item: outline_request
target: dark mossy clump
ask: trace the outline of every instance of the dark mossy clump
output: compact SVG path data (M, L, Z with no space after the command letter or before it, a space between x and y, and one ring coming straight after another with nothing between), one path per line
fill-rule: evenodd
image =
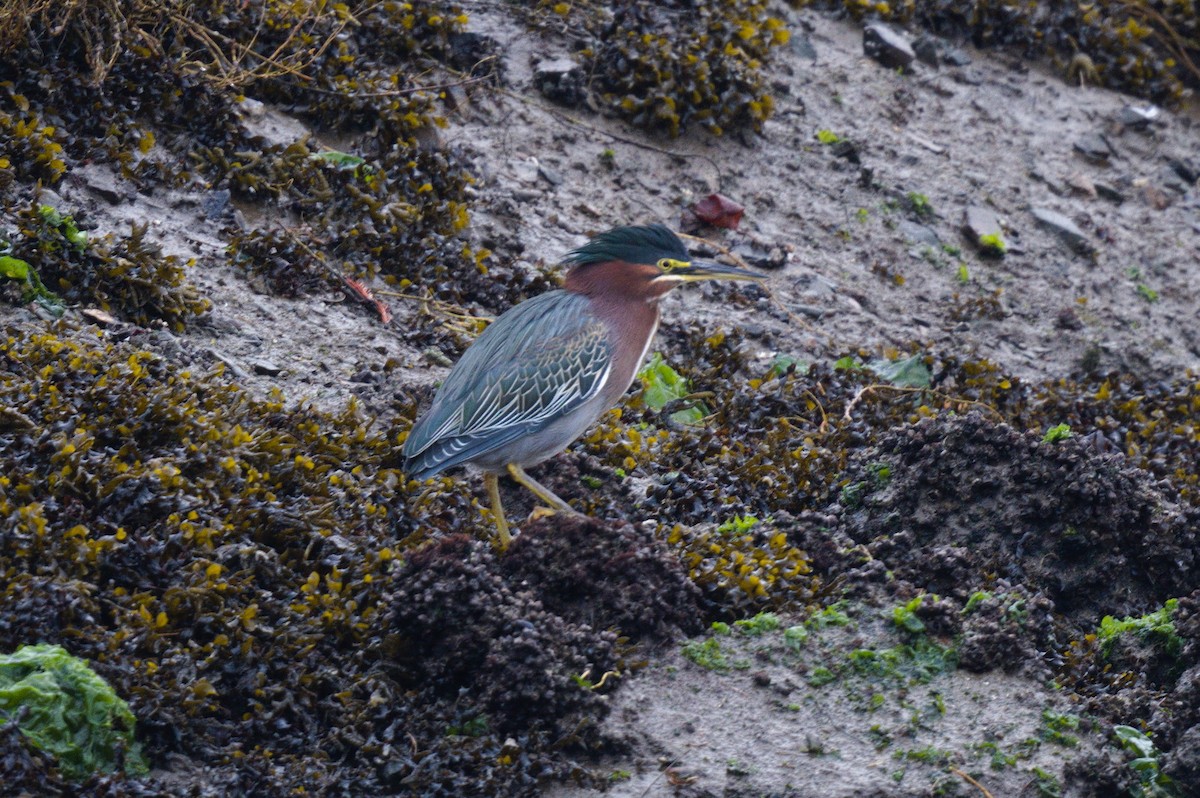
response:
M961 636L958 648L960 666L971 671L987 671L997 669L1009 672L1025 670L1045 677L1049 664L1043 652L1053 651L1058 644L1054 631L1053 614L1054 604L1041 593L1033 593L1022 585L1012 585L1005 580L997 580L986 590L979 590L971 594L959 610L961 617Z
M395 535L416 532L398 474L380 466L393 447L351 408L339 417L252 399L217 375L193 376L140 349L12 329L0 345L0 398L7 410L0 428L0 573L9 574L0 597L0 651L40 639L63 643L77 656L86 657L133 709L150 763L176 751L210 764L228 760L234 751L251 752L234 771L253 770L265 757L296 765L288 777L275 777L281 790L322 784L335 775L331 761L311 759L314 749L343 757L349 750L337 740L371 718L368 645L382 587L394 558Z
M1096 83L1163 102L1180 102L1187 87L1200 87L1200 19L1192 2L1126 2L1119 0L1081 3L1059 0L1048 2L1018 3L995 0L966 4L945 0L921 0L902 2L859 0L819 0L811 5L847 11L856 19L871 17L905 23L918 22L943 35L971 40L976 47L1007 46L1029 55L1050 55L1060 64L1070 82ZM808 0L801 0L795 5L809 5Z
M531 591L516 582L510 584L502 575L490 544L455 535L416 552L394 576L390 610L385 619L394 658L416 688L455 702L463 713L488 717L488 729L499 733L546 732L556 737L578 727L582 720L597 720L604 710L598 696L581 682L589 677L596 681L615 665L614 636L566 621L544 609Z
M293 231L285 229L254 229L233 237L227 249L227 256L232 264L248 273L252 284L264 292L286 297L297 297L334 287L338 272L325 263L321 255Z
M788 41L788 33L781 20L768 14L765 5L754 0L739 0L716 4L686 4L626 5L615 10L611 25L601 33L589 65L608 105L634 124L674 136L694 124L718 134L728 130L758 130L774 110L774 99L768 92L759 68L773 47Z
M975 413L965 417L929 420L882 435L876 446L859 456L846 474L848 484L878 485L869 472L871 464L886 463L891 475L886 486L869 487L854 506L846 506L843 522L848 534L897 575L932 592L955 595L963 601L989 572L1046 593L1059 611L1081 621L1095 622L1096 607L1104 607L1114 614L1140 614L1191 588L1193 563L1200 552L1194 531L1200 511L1175 506L1143 471L1130 466L1121 454L1099 454L1074 438L1048 443L1035 434L1023 434ZM929 555L945 548L953 555L945 568L930 568Z
M546 608L567 619L599 629L614 629L635 641L646 638L659 639L681 632L695 633L701 629L698 591L670 549L643 528L624 523L608 523L589 518L563 516L540 520L526 526L499 564L510 582L532 590Z

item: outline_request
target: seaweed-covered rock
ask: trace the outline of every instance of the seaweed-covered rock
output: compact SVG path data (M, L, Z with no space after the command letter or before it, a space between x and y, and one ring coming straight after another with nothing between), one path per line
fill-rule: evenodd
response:
M534 591L546 608L565 618L599 629L613 628L632 639L668 637L679 631L694 633L700 630L699 592L670 550L643 527L608 523L586 517L555 516L532 523L516 538L500 565L510 583Z
M964 599L983 584L984 575L995 574L1052 598L1058 611L1088 625L1097 623L1099 614L1139 615L1195 587L1197 510L1177 506L1145 472L1130 465L1121 454L1103 454L1074 438L1051 442L973 414L966 417L938 417L889 432L850 466L842 493L843 525L850 538L866 547L898 576L931 591ZM946 549L954 554L948 567L930 569L929 553Z
M490 545L461 536L452 536L416 552L407 565L396 573L392 608L387 617L390 657L408 673L413 686L475 705L488 716L492 727L508 731L543 729L559 732L576 727L582 719L596 719L604 713L604 705L585 682L596 681L615 664L613 634L595 632L587 625L575 625L543 609L530 592L511 589L500 574Z
M1053 603L1041 595L1031 594L1023 585L1012 586L1001 580L990 590L974 594L962 610L962 636L958 649L960 666L973 672L1000 669L1007 672L1022 671L1044 674L1048 667L1046 652L1053 650L1057 642L1054 637L1052 617Z

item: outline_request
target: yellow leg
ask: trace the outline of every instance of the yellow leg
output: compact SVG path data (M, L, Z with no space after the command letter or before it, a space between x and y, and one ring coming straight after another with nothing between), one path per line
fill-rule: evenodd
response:
M485 485L490 498L493 520L497 528L499 547L503 550L507 548L512 538L501 501L498 483L498 475L490 473L484 473L484 479Z
M563 500L546 487L530 476L518 465L510 463L506 467L509 474L513 479L530 491L542 501L548 504L557 512L576 515L581 515Z

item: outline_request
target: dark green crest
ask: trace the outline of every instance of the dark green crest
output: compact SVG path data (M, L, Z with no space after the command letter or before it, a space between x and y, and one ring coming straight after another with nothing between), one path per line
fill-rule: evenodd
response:
M654 264L661 259L666 258L685 262L691 259L684 244L671 230L660 224L644 226L627 226L615 228L599 234L584 245L568 253L563 262L569 265L581 265L614 261L642 264Z

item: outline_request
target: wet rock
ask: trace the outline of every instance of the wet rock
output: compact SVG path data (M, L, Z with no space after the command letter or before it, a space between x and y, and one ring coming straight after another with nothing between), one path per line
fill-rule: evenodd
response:
M933 229L906 219L901 219L896 227L910 242L936 248L941 246L941 240Z
M753 243L739 246L734 249L734 253L746 263L751 266L763 269L778 269L786 265L788 258L787 252L781 247L777 246L769 247Z
M843 139L830 146L829 150L835 157L847 160L853 164L860 164L860 155L858 145L850 139Z
M207 192L203 196L201 200L201 207L206 217L211 220L219 220L224 219L231 215L232 211L230 190L226 188Z
M557 171L545 165L539 164L537 170L540 177L553 186L560 186L564 181L562 175Z
M934 36L927 34L922 34L913 42L912 47L917 59L931 67L937 69L940 63L938 53L938 42Z
M1200 784L1200 726L1193 726L1181 735L1164 763L1163 772L1178 784Z
M1089 176L1080 173L1069 175L1066 181L1071 189L1080 194L1093 198L1097 197L1097 190L1094 183Z
M791 38L790 43L790 47L798 56L807 60L814 61L817 59L818 55L809 35L802 33L798 34L794 33Z
M248 361L248 364L255 373L264 376L277 376L282 372L283 368L270 360L254 358Z
M1107 183L1099 182L1095 182L1094 186L1097 194L1101 197L1117 204L1123 203L1126 198L1122 192L1114 186Z
M541 94L554 102L570 107L578 107L586 101L586 89L584 71L579 65L569 58L557 58L541 62L534 70L534 85Z
M1104 137L1098 134L1086 134L1075 141L1073 146L1075 151L1092 161L1101 162L1106 162L1114 152Z
M1177 156L1168 159L1168 164L1174 172L1190 186L1195 184L1200 177L1200 162L1194 159Z
M942 61L951 66L969 66L972 62L971 57L964 51L960 49L952 47L948 47L943 50L942 57Z
M1094 251L1085 233L1068 217L1053 210L1041 207L1031 207L1030 212L1041 225L1055 234L1073 250L1082 254L1088 254Z
M893 69L898 68L903 69L908 67L917 56L907 38L883 23L872 23L865 27L863 33L863 43L864 53L886 67Z
M81 180L88 189L111 204L117 204L131 199L136 192L131 184L120 181L114 173L109 169L91 164L85 164L71 171L72 177Z
M1160 117L1160 109L1154 105L1146 106L1140 106L1126 105L1116 114L1116 122L1124 128L1136 130L1144 130Z
M1007 243L1004 238L1004 230L998 215L986 207L973 205L966 208L963 217L962 229L973 245L990 252L998 251L1003 252L1007 247ZM995 246L997 241L1001 243L999 247Z

